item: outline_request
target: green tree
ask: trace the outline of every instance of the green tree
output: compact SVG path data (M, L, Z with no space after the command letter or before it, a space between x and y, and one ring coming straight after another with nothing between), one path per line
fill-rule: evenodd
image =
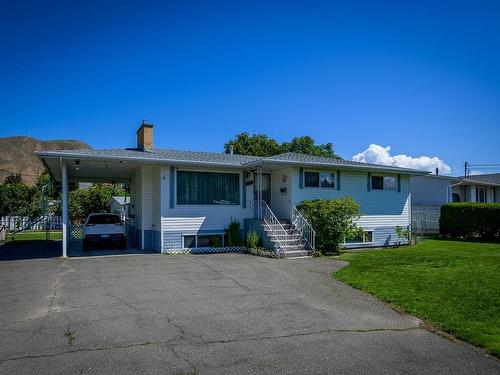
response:
M28 216L33 217L32 209L33 207L33 197L34 189L21 183L8 183L0 185L0 216Z
M246 132L236 134L235 138L225 143L224 148L225 153L230 153L231 145L235 154L246 155L250 155L266 157L288 152L292 152L325 157L341 158L335 154L331 143L317 145L312 137L308 136L297 137L293 138L291 142L285 142L281 144L264 134L250 134Z
M362 230L356 226L355 220L359 218L361 213L359 205L350 197L342 197L344 198L325 200L326 199L307 200L303 201L298 207L308 221L316 232L316 247L323 253L334 252L338 252L342 243L347 238L352 238L360 235Z
M235 139L225 142L224 149L226 153L230 153L231 145L235 154L243 155L266 156L272 156L281 153L281 146L273 139L264 134L255 134L250 135L246 132L244 132L236 135Z
M70 215L72 220L81 220L86 218L90 213L109 212L109 202L112 196L126 195L126 192L118 186L107 184L95 184L88 188L71 191L69 195L69 207Z
M328 157L333 158L340 159L340 157L334 153L333 147L332 143L316 145L312 137L308 136L294 137L291 142L284 142L281 147L283 152L292 152L311 155L318 156Z

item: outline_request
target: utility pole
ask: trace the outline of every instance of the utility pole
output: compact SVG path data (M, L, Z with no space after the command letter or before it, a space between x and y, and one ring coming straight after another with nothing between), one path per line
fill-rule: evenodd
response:
M468 171L468 169L470 165L467 161L464 164L464 179L468 178L467 177Z

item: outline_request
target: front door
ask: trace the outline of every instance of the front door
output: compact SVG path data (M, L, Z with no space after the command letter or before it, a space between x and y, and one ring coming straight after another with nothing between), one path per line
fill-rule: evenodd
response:
M262 173L262 198L266 203L271 208L271 173ZM258 192L259 182L258 184L259 174L254 172L254 213L257 218L258 214L258 204L259 206L258 197Z

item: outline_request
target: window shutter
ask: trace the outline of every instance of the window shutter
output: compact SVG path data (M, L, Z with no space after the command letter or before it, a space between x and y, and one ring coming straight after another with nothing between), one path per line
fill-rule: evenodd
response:
M246 183L246 179L245 177L246 173L244 170L241 174L242 186L242 208L245 209L246 207L246 188L247 190Z
M401 176L402 175L398 174L397 179L397 192L401 192Z
M170 170L170 203L170 208L174 208L175 190L175 167L171 167Z
M299 173L300 174L299 177L299 188L302 189L303 189L304 185L304 172L303 168L300 168Z
M367 191L371 191L371 172L368 172L367 175Z
M341 188L341 176L340 172L341 174L340 170L337 170L337 190L340 190Z

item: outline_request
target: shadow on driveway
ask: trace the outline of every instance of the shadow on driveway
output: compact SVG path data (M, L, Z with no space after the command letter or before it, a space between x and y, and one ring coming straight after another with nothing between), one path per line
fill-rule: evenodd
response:
M31 259L52 258L61 256L62 248L61 240L21 240L19 241L11 241L0 246L0 261L24 260Z

